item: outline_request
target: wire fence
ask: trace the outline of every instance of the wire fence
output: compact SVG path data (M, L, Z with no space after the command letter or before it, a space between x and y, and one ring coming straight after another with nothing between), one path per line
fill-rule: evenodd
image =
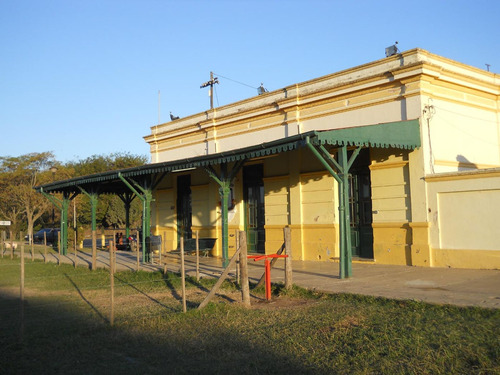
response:
M35 248L20 241L18 248L10 248L5 258L5 246L0 246L0 317L0 327L4 330L19 322L21 342L24 330L36 324L50 324L55 318L60 322L77 320L83 316L87 319L97 319L113 326L115 322L115 311L119 323L128 324L139 319L146 319L179 312L187 312L187 304L192 308L203 308L216 293L234 302L236 296L226 296L237 291L233 288L228 292L221 293L217 290L233 269L236 276L235 283L241 286L242 300L245 305L250 306L250 298L248 288L248 270L246 270L246 238L244 232L239 232L240 239L237 251L225 269L221 271L221 276L214 284L200 281L198 243L196 254L196 278L189 279L189 286L192 292L187 303L184 240L180 240L180 273L166 273L167 256L163 257L164 266L160 259L155 272L140 273L134 272L126 272L116 273L117 258L114 243L110 242L108 257L105 261L103 268L90 270L89 267L77 267L78 253L76 248L73 264L63 264L61 254L51 251L56 257L58 263L47 264L47 245L37 248L40 257L34 258ZM70 259L69 255L63 259ZM87 259L86 264L91 265Z
M22 299L16 291L20 289L21 258L17 257L9 264L0 263L3 270L0 280L0 318L0 326L2 330L22 320L22 325L26 327L36 324L48 324L56 319L60 323L62 319L71 322L81 315L82 310L87 312L90 316L97 315L99 320L109 324L115 317L109 316L112 309L118 314L117 318L124 322L129 322L149 316L159 316L170 313L176 313L182 311L179 301L180 289L179 277L175 274L163 275L153 274L154 279L144 280L132 280L126 279L127 275L117 274L111 276L109 270L102 269L98 274L89 271L84 275L81 270L75 270L69 267L56 268L57 275L38 276L41 267L47 267L42 262L26 263ZM111 293L115 296L113 305L110 300ZM110 283L110 276L115 283ZM62 310L65 314L58 314ZM11 270L6 275L7 269ZM6 284L5 279L10 280Z
M185 311L186 292L182 277L175 273L164 274L161 266L156 273L143 273L138 276L136 272L115 273L116 257L112 249L107 268L102 268L95 272L82 267L75 268L67 264L60 267L53 263L50 268L38 259L30 263L28 254L23 251L25 246L22 242L19 248L12 252L13 257L0 258L1 273L0 278L0 318L0 331L19 323L22 331L34 325L49 324L57 319L58 323L72 322L84 312L89 317L97 317L98 321L113 325L116 317L119 323L130 323L137 320ZM196 282L192 278L190 287L196 289L195 300L190 301L189 306L197 306L202 295L207 292L207 288ZM20 295L15 291L20 289Z

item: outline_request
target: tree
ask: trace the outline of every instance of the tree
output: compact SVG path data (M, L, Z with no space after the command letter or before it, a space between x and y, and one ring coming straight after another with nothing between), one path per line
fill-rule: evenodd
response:
M24 211L13 201L11 197L13 196L12 186L0 180L0 219L5 220L11 221L11 225L9 229L16 234L20 229L20 223Z
M41 219L43 214L49 212L53 204L42 195L36 192L32 187L58 180L112 170L138 166L147 163L147 157L122 153L115 153L108 155L95 155L79 161L73 161L63 164L57 162L51 152L25 154L17 157L0 156L0 219L10 220L12 223L11 230L19 231L23 220L27 221L28 234L32 236L35 223ZM106 195L99 198L98 211L98 220L102 225L118 227L124 223L123 202L116 196ZM86 199L77 198L79 207L78 223L90 223L90 206ZM132 201L131 217L131 223L140 223L140 202L136 200ZM54 176L50 171L51 166L57 166L57 171Z
M129 153L113 153L109 155L93 155L85 159L77 161L72 161L65 164L65 168L74 172L73 177L88 175L114 170L134 167L146 164L148 160L147 156L141 155L133 155ZM123 227L125 218L124 204L119 197L112 195L101 195L97 206L96 219L103 227ZM78 222L89 225L91 216L90 214L91 210L90 203L86 199L81 201L78 211ZM141 222L141 202L136 198L132 203L130 213L131 224L134 225Z
M55 162L54 155L50 152L44 152L42 153L32 153L23 155L16 157L0 157L0 184L2 191L0 198L2 209L2 213L8 215L15 217L16 212L22 212L27 221L30 238L33 233L33 225L50 206L50 202L44 197L33 189L36 186L48 182L50 174L49 169Z

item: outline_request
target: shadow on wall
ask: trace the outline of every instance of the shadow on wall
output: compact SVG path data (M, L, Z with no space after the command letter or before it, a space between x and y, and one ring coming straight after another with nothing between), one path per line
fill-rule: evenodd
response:
M456 159L458 163L458 169L459 171L473 169L479 169L479 167L474 163L469 160L463 155L459 154L460 155L457 155Z

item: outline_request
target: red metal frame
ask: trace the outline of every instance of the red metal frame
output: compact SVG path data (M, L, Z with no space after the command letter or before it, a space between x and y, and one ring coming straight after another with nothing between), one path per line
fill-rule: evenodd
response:
M270 254L268 255L248 255L247 258L250 259L254 259L254 261L258 261L264 259L265 261L265 292L266 300L271 300L271 270L269 258L285 258L289 256L287 255Z

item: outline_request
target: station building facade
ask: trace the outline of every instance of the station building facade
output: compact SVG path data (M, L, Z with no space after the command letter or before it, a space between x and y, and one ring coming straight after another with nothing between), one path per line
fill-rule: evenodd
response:
M229 172L214 168L184 168L168 173L154 189L151 211L151 226L153 234L166 235L168 249L177 249L179 237L192 238L196 230L201 237L221 239L223 202L213 174L233 173L227 201L228 241L229 255L235 251L235 230L246 230L249 251L275 253L283 241L283 226L291 227L293 260L336 261L340 258L340 238L343 224L339 209L342 198L338 180L327 167L340 164L339 146L345 146L350 164L346 177L345 204L349 206L350 251L353 257L382 264L474 268L500 268L500 232L497 218L500 208L500 76L418 49L413 49L390 57L305 82L295 84L248 99L151 127L151 133L144 138L150 146L152 164L176 160L224 155L228 157L242 150L275 143L281 146L245 159L245 163L229 162ZM321 144L322 159L306 145L310 133L328 134L328 140ZM304 147L290 147L282 140L302 138ZM216 240L213 256L222 256L222 241Z

